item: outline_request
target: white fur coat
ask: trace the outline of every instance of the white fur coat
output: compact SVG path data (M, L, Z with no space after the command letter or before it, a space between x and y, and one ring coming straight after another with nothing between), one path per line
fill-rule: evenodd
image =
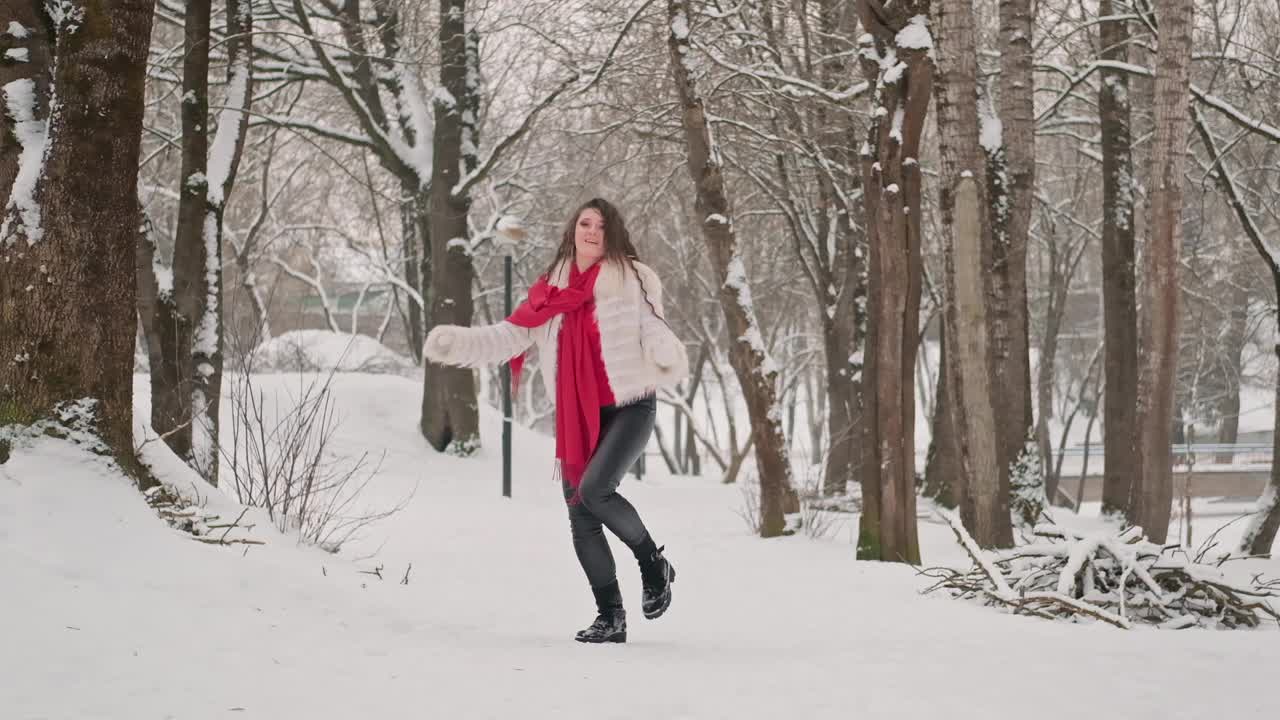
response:
M603 260L594 288L596 317L600 333L602 356L608 380L617 404L633 402L661 387L673 386L689 374L686 349L662 318L664 314L661 282L651 268L639 262L632 263L643 282L643 288L631 268ZM432 329L424 343L424 357L441 364L472 367L502 363L536 345L543 379L551 397L555 396L556 361L562 316L557 316L537 328L523 328L506 321L491 325L472 327L441 325ZM554 286L563 288L568 285L569 266L567 262L557 267L549 282Z

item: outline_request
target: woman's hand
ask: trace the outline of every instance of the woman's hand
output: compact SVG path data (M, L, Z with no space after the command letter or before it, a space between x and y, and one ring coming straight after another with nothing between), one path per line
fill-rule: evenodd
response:
M453 347L456 339L456 330L453 326L442 325L434 328L429 332L426 341L426 355L440 357L446 356Z

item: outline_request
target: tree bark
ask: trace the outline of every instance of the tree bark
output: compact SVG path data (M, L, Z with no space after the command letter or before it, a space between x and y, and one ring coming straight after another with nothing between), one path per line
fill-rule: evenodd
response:
M1116 517L1127 515L1136 466L1137 326L1133 166L1128 74L1122 71L1103 68L1099 96L1103 166L1102 281L1104 335L1104 477L1102 511L1104 515ZM1127 63L1129 34L1126 20L1111 20L1099 24L1101 57L1106 60ZM1112 16L1116 14L1112 0L1100 0L1099 15Z
M959 484L958 463L958 450L952 416L950 392L947 381L948 342L944 322L940 334L939 370L936 384L934 413L931 419L931 439L926 462L924 494L943 507L954 509L958 507L960 498L964 496L964 487Z
M1177 272L1180 252L1183 169L1189 121L1189 70L1191 61L1193 5L1189 0L1160 0L1157 5L1160 34L1156 66L1155 95L1155 132L1152 145L1148 185L1151 189L1147 217L1147 240L1144 253L1144 304L1141 322L1138 406L1139 411L1137 466L1140 488L1135 488L1128 518L1132 524L1140 525L1153 542L1162 543L1166 539L1172 503L1172 469L1170 459L1170 433L1173 420L1174 379L1178 353L1178 297Z
M1029 356L1026 260L1035 187L1035 127L1032 35L1033 15L1031 0L999 0L1001 60L999 116L1002 129L998 176L988 178L999 191L990 197L992 252L990 277L992 281L990 320L992 345L993 381L1000 391L992 396L998 434L998 458L1002 493L1010 490L1010 470L1025 450L1033 426Z
M467 83L469 61L465 0L440 0L441 87L447 91L448 98L436 97L432 179L429 194L429 232L432 259L430 324L471 325L473 310L471 290L475 272L470 255L467 219L471 200L466 192L455 192L464 160L474 164L474 156L463 151L464 141L476 148L474 134L475 113L467 113L475 88ZM424 388L420 429L434 449L467 457L480 448L477 393L474 372L469 369L424 363Z
M862 471L863 507L857 551L858 559L920 563L916 516L915 463L915 365L918 348L920 299L923 269L921 255L922 182L918 159L933 79L925 26L912 20L926 11L927 3L910 3L891 8L860 1L859 16L870 37L864 36L861 53L863 74L876 89L871 102L874 110L862 158L865 215L869 250L868 335L863 384L865 461ZM905 69L883 59L892 52Z
M401 246L404 254L405 280L408 285L421 294L423 290L419 246L420 241L417 231L419 212L415 184L402 178L401 183L400 213L401 223ZM417 364L422 362L423 328L423 316L422 309L410 296L407 300L408 307L406 332L411 354Z
M50 19L42 2L9 2L6 7L30 34L24 39L32 66L22 70L39 119L55 106L42 159L30 155L17 161L35 182L27 208L36 212L13 221L6 215L6 231L0 238L0 391L0 424L48 415L57 404L89 397L96 401L97 424L104 441L127 466L132 465L132 375L135 334L135 251L138 226L136 183L144 105L143 88L153 9L151 0L104 0L81 6L82 15ZM20 122L33 117L31 108L21 109L13 85L6 88L6 116ZM4 175L6 207L14 200L15 182ZM6 127L5 156L10 148L12 127Z
M991 266L990 224L986 212L986 171L978 145L975 29L972 4L967 0L942 0L932 5L940 77L936 101L942 161L941 202L946 269L947 306L945 315L948 338L954 341L948 349L947 379L954 401L951 407L959 454L959 474L967 492L961 497L961 514L967 527L981 547L1007 547L1012 545L1009 495L1000 464L996 422L992 399L992 370L985 269Z
M181 104L182 160L179 188L180 197L172 266L173 279L172 308L153 307L157 314L165 313L155 324L160 328L160 365L152 365L152 425L175 454L189 463L193 462L193 419L191 403L194 387L193 334L207 297L205 269L207 265L204 223L207 203L208 123L208 80L211 0L189 0L184 17L183 99Z
M760 485L761 537L772 537L784 534L786 501L793 490L777 395L778 368L768 355L753 310L746 273L737 246L720 154L710 135L705 109L687 64L692 51L689 39L690 14L686 0L668 0L668 44L672 75L681 111L690 174L696 189L695 205L705 241L720 282L720 302L731 338L730 360L743 390L751 423Z
M1229 304L1227 333L1223 340L1223 350L1226 362L1224 395L1219 405L1221 421L1217 441L1222 444L1234 444L1238 441L1239 417L1241 406L1240 390L1243 371L1243 353L1247 339L1248 310L1249 296L1247 289L1237 282L1232 284ZM1221 453L1215 458L1215 462L1221 464L1232 464L1235 455L1230 451Z
M1060 481L1060 473L1056 471L1050 432L1050 421L1054 414L1053 404L1056 375L1056 358L1059 335L1067 301L1069 281L1062 267L1056 239L1051 228L1049 234L1049 264L1051 273L1048 303L1045 318L1045 331L1040 350L1037 378L1037 398L1039 410L1035 434L1041 460L1042 472L1045 478L1045 493L1050 505L1057 505L1056 496Z

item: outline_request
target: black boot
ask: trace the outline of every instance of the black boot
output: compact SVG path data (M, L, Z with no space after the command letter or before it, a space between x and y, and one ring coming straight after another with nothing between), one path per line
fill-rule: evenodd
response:
M612 583L599 588L592 588L599 614L591 626L577 633L576 641L587 643L626 643L626 617L619 586L616 580Z
M670 605L672 597L671 585L676 577L674 567L663 555L663 548L656 547L651 539L647 539L636 552L640 567L643 584L642 610L646 618L653 619L665 613Z

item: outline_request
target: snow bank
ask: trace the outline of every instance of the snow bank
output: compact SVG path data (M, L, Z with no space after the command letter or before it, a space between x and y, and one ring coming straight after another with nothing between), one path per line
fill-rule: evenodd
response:
M476 459L435 454L417 432L419 383L396 376L348 373L334 379L345 420L339 445L388 453L374 492L392 500L420 482L412 503L363 545L371 559L355 561L284 541L231 548L198 543L159 521L127 481L93 456L44 437L0 466L0 716L6 718L315 718L370 717L599 719L603 717L754 718L860 716L909 720L990 718L996 683L1001 708L1032 708L1038 720L1076 720L1087 706L1127 719L1274 717L1277 704L1269 688L1280 660L1276 632L1118 632L1100 624L1049 623L918 593L928 581L903 564L855 562L856 518L828 540L753 538L738 515L740 490L715 478L670 477L653 461L643 481L624 478L621 488L680 572L671 611L652 623L639 614L640 579L630 552L612 543L630 623L627 645L583 647L571 638L594 617L592 599L573 552L563 500L552 472L553 442L517 426L514 432L514 498L501 497L500 414L480 408L484 448ZM930 563L966 560L944 522L921 522L921 552ZM296 379L284 374L260 377L260 387L286 397Z
M285 371L325 371L329 370L392 373L411 370L415 367L412 360L393 351L371 337L359 334L353 335L322 330L299 330L284 333L253 349L250 360L254 372Z

